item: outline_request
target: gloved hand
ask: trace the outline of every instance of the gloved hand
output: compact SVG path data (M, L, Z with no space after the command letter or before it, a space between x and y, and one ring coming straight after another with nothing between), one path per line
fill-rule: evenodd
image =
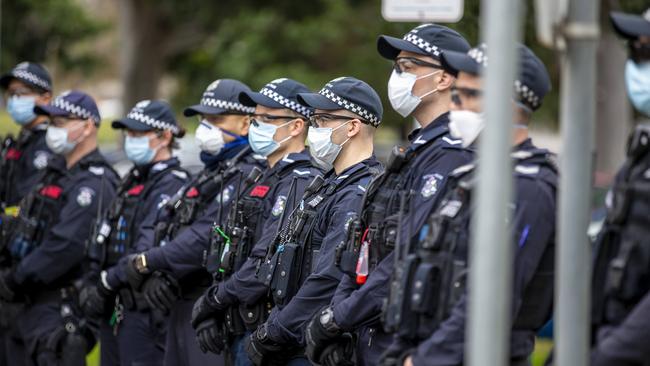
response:
M247 353L250 360L255 366L268 365L272 365L276 364L283 365L289 360L277 353L284 352L286 357L286 351L282 345L271 340L268 335L266 322L258 327L256 331L251 334L245 341L244 349Z
M137 291L141 291L144 282L149 276L150 271L142 263L143 254L133 254L126 257L124 262L119 261L125 266L124 271L128 280L129 284L133 290Z
M221 330L222 328L216 319L207 319L200 322L195 328L197 341L203 353L211 352L219 355L223 350L225 346L223 334Z
M330 345L336 343L336 339L344 333L334 322L332 308L327 307L318 313L311 319L306 328L305 336L306 348L306 355L310 361L317 364L320 362L323 351Z
M112 300L114 300L115 295L114 291L106 287L106 286L101 279L96 285L88 285L82 288L79 298L81 308L85 315L91 318L100 318L109 314L112 310Z
M333 339L333 342L326 346L321 353L318 364L322 366L351 366L355 365L355 357L354 353L355 349L355 344L354 337L349 333L345 333Z
M226 306L218 302L216 295L218 291L218 285L213 285L202 295L198 298L193 307L191 323L193 328L196 330L200 323L207 319L215 316L218 311L226 309Z
M15 280L13 272L9 268L0 273L0 299L8 302L12 302L16 300L19 289L18 285Z
M175 279L170 276L156 270L142 285L142 292L146 300L151 307L162 311L163 313L168 314L171 310L175 303L180 297L180 287Z

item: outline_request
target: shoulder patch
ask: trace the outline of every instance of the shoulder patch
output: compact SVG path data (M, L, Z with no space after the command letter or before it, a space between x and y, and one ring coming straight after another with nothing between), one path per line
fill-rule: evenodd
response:
M286 204L287 197L282 195L278 196L274 204L271 212L274 217L277 217L281 215L285 208Z
M233 185L228 185L228 186L224 188L222 192L215 197L215 201L220 203L223 204L228 203L231 199L233 195L235 188Z
M100 176L104 174L105 170L104 167L100 166L89 166L88 169L89 172L96 175Z
M84 207L89 206L92 202L94 195L95 197L95 192L92 188L88 187L81 187L79 190L79 194L77 195L76 200L79 205L79 206Z
M186 172L179 170L172 170L171 173L175 176L183 180L185 180L188 178L188 174Z
M40 150L35 152L35 156L33 162L34 167L39 170L41 170L47 167L50 154L45 151Z
M423 198L429 198L434 195L438 192L440 183L444 177L438 174L429 174L422 177L423 180L425 180L420 193Z

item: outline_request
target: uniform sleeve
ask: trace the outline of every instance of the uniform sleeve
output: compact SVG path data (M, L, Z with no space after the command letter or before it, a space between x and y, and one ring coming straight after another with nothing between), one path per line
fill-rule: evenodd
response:
M310 320L319 310L330 302L343 274L335 265L335 248L347 238L346 222L351 214L357 214L354 210L358 208L362 195L358 194L355 185L355 191L350 192L331 210L325 211L321 217L329 222L324 228L325 235L322 241L318 261L313 272L306 279L296 294L286 306L268 321L268 331L271 339L284 343L299 344L303 343L304 324Z
M601 339L591 353L591 366L619 365L644 365L650 363L650 354L648 351L648 341L650 337L650 293L647 293L620 325L611 330L608 334Z
M82 262L84 258L85 241L90 235L93 224L96 219L101 187L104 187L103 203L101 207L106 207L115 195L115 188L110 184L94 176L90 179L86 178L85 182L78 183L66 194L64 203L57 221L48 231L40 245L24 258L17 267L15 276L18 283L34 282L47 284L56 280ZM89 195L91 200L86 204Z
M384 300L388 295L389 287L388 285L393 268L394 255L392 252L385 257L369 275L366 282L355 291L351 292L349 296L333 306L334 318L337 325L346 330L352 330L364 325L369 325L379 320Z
M227 304L234 304L239 303L251 305L255 303L267 293L268 287L256 277L258 265L265 257L268 247L275 237L278 227L282 212L265 212L266 218L262 224L263 231L259 240L257 240L251 251L249 258L245 261L241 268L219 286L217 296L220 302ZM278 183L279 188L269 203L275 207L280 196L288 197L290 181L282 181ZM296 201L297 203L308 184L309 180L305 177L296 179ZM286 201L283 210L293 210L292 202ZM264 207L270 207L267 203ZM289 216L289 212L284 216ZM270 211L274 211L273 207Z
M52 153L46 145L44 133L38 133L33 141L27 145L24 151L24 155L21 159L19 169L15 172L15 176L13 180L13 188L17 196L11 198L16 203L30 192L42 179L49 161L52 157Z
M341 280L336 289L330 303L330 306L334 307L338 304L345 300L351 293L359 288L359 287L356 283L353 278L347 275L343 275Z
M523 184L519 181L517 187L518 200L514 215L514 235L513 244L515 248L515 263L512 299L513 309L513 323L519 314L523 303L526 288L537 271L541 258L554 234L555 210L555 198L549 190L542 189L540 185ZM420 366L431 364L462 364L467 313L467 295L464 295L454 307L449 318L443 322L430 338L420 344L413 356L413 365ZM548 296L552 297L552 286L539 291L546 291Z

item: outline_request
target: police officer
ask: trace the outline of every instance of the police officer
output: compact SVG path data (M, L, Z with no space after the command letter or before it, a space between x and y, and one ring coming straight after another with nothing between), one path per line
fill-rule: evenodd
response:
M51 122L46 133L46 141L49 148L59 156L51 161L41 182L22 201L16 229L9 242L11 251L18 265L0 275L0 297L6 301L22 301L27 304L17 320L18 331L27 346L27 355L12 355L16 357L26 356L27 364L48 365L70 365L84 362L86 353L94 345L91 334L80 315L74 281L80 278L84 252L84 238L88 237L98 212L114 197L118 176L97 150L97 134L100 118L95 102L89 95L79 91L68 91L56 97L50 105L34 107L35 114L50 116Z
M514 165L515 194L512 213L513 241L515 249L513 292L513 309L510 360L510 365L530 365L528 358L533 351L535 335L549 318L552 310L557 173L552 156L548 151L536 147L528 136L528 128L533 111L539 108L545 95L550 89L550 79L542 62L525 46L519 45L519 72L514 85L513 107L515 111L512 158ZM413 267L404 270L413 274L406 282L404 304L411 312L399 328L393 344L384 356L384 364L411 365L462 365L464 361L464 336L466 317L467 292L465 288L467 269L470 212L474 178L474 165L470 164L457 169L451 177L450 189L421 232L421 239L413 255ZM442 63L459 72L454 92L450 126L452 134L468 146L475 143L485 123L483 117L481 72L487 64L486 47L483 45L464 54L447 51L442 57Z
M227 258L236 253L232 266L222 260L221 269L225 272L217 278L217 282L196 302L192 316L192 322L200 344L207 351L220 353L225 348L231 352L237 365L251 364L243 347L243 339L264 322L270 309L267 286L256 278L257 271L266 254L269 245L288 216L295 208L307 185L316 175L320 175L320 170L312 165L305 141L308 131L308 119L312 114L312 109L300 104L297 99L298 94L310 91L306 86L292 79L283 78L270 81L258 93L248 92L240 94L240 100L243 104L256 107L249 137L253 150L267 157L268 167L259 180L241 193L234 219L226 228L225 233L238 248L222 249L218 257Z
M39 181L51 155L51 151L47 147L45 141L45 131L47 127L48 117L34 113L34 107L46 105L51 101L52 86L51 77L45 68L38 63L22 62L0 77L0 86L4 90L7 107L7 111L15 122L22 127L17 142L6 138L3 145L2 160L0 164L0 201L4 208L8 206L15 206Z
M373 154L373 140L375 129L379 126L383 110L379 96L367 83L351 77L341 77L328 82L319 93L299 94L298 98L301 103L315 109L315 113L311 116L308 137L310 152L315 162L329 172L323 178L314 182L299 204L299 208L290 215L286 224L274 241L266 262L274 268L268 271L267 278L275 305L268 320L253 333L247 343L247 352L254 364L261 365L265 360L272 359L274 364L279 364L278 359L288 359L291 365L310 364L304 355L303 331L306 324L321 307L328 305L342 276L334 261L336 247L346 239L351 222L356 219L361 201L372 178L380 173L382 167ZM289 250L293 245L297 249Z
M440 63L440 56L449 50L465 52L470 48L467 41L456 32L446 27L433 24L424 24L408 32L402 39L386 36L379 37L377 44L380 55L394 61L394 67L388 85L389 99L393 108L402 115L414 117L423 127L412 132L409 137L410 145L406 148L396 146L393 150L384 174L368 188L360 218L361 224L351 236L337 264L345 274L329 307L311 321L306 335L307 353L313 363L335 360L342 363L352 360L350 344L342 341L340 335L346 332L357 332L357 361L361 364L377 364L379 356L391 341L391 335L382 331L379 317L387 292L392 269L394 247L408 244L417 233L443 190L450 171L471 160L471 152L463 148L460 141L450 136L448 127L449 117L448 111L455 74Z
M238 102L239 92L251 90L239 81L228 79L219 79L210 84L204 92L199 104L186 108L184 112L185 116L200 116L200 124L195 133L205 167L186 187L170 200L156 220L155 237L147 239L153 247L139 254L126 257L121 266L132 289L142 292L146 300L151 307L169 314L163 365L184 365L223 364L223 357L211 354L205 354L200 350L189 321L193 304L198 297L211 282L211 278L203 267L204 252L208 249L212 223L220 220L219 215L231 206L238 185L252 170L261 168L264 160L251 152L248 141L250 114L255 110Z
M145 100L136 104L127 116L112 123L112 128L124 130L126 134L124 148L127 158L135 165L121 182L117 194L106 213L98 220L87 249L89 264L86 280L89 284L80 297L81 306L88 317L100 319L101 365L161 365L164 352L164 317L158 312L152 312L142 295L131 290L121 267L111 268L123 257L128 254L141 252L152 247L153 223L160 209L188 180L189 174L181 169L179 160L172 156L172 148L176 146L175 139L183 136L185 132L177 123L171 108L166 102L155 100ZM115 298L119 290L120 295L116 305Z
M646 125L639 125L629 138L626 162L618 173L607 201L608 210L606 219L596 245L596 261L594 267L592 314L594 326L594 344L591 356L591 365L650 365L650 352L647 345L650 338L650 288L648 279L650 275L650 249L647 238L648 219L647 191L645 187L648 181L648 143L650 136L650 128ZM625 68L625 81L629 97L635 109L646 116L650 116L650 9L641 16L616 12L609 14L616 31L627 40L629 55Z

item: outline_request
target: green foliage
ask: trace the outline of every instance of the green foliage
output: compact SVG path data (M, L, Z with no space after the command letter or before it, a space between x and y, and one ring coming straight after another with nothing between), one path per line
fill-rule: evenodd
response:
M11 67L19 62L27 60L36 62L53 61L57 62L62 70L69 71L75 69L87 73L99 65L99 60L88 50L84 49L82 42L91 40L102 31L107 28L108 24L91 18L75 0L13 0L2 2L2 52L0 60L2 71Z

